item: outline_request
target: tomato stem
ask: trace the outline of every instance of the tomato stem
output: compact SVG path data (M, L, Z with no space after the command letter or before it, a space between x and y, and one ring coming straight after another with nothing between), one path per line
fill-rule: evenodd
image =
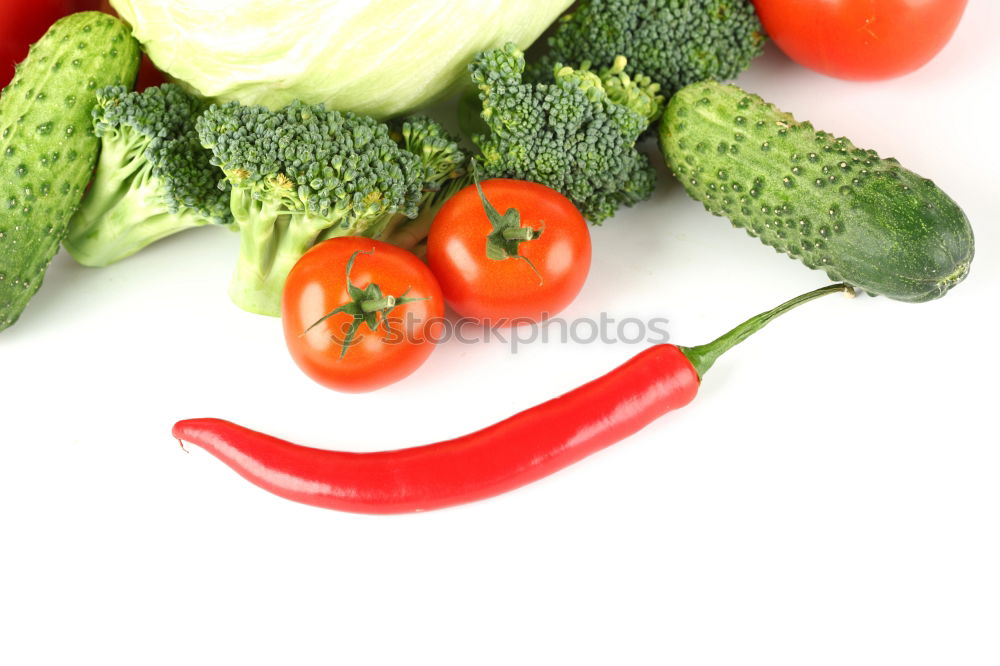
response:
M544 221L541 228L523 227L519 209L509 207L502 216L487 198L479 181L475 159L471 163L472 177L486 216L491 225L491 231L486 238L486 256L491 260L519 259L524 260L539 279L539 285L544 284L544 279L531 260L520 253L520 244L538 239L544 233Z
M533 240L539 236L541 232L529 227L505 228L501 233L504 240L515 240L524 242Z
M772 320L804 303L829 294L840 292L854 297L854 288L844 283L836 283L798 296L772 309L752 317L710 343L692 347L678 347L692 364L701 378L721 355L765 326Z
M362 324L367 325L368 329L374 332L382 323L388 331L388 316L395 307L427 299L408 297L409 288L398 298L390 294L385 296L377 283L371 283L362 289L353 284L350 276L355 262L359 254L372 255L374 250L366 252L355 251L348 260L345 273L348 294L351 300L333 309L307 327L300 335L304 335L319 324L337 314L343 313L351 316L352 320L341 346L341 359L346 354Z
M396 304L396 298L390 294L382 298L365 300L360 303L361 310L366 313L376 312L388 309L392 309Z

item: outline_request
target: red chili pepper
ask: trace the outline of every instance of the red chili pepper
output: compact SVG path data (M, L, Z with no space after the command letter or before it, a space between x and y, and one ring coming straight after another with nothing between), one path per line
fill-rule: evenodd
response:
M304 447L218 419L192 419L178 422L173 429L174 437L203 447L256 485L287 499L330 509L379 514L411 512L441 508L495 496L544 477L634 433L663 414L688 403L695 397L701 378L720 355L768 323L773 318L809 300L838 291L853 292L849 287L838 283L804 294L753 318L709 344L690 348L661 344L645 350L611 372L576 389L474 433L436 444L372 453L354 453Z

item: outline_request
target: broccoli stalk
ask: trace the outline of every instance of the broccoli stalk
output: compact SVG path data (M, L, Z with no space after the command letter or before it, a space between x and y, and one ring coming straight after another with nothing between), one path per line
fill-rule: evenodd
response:
M569 198L587 219L596 225L611 217L621 205L630 206L651 196L656 176L646 156L635 149L636 140L662 111L664 101L657 85L641 74L631 77L625 73L626 59L617 57L607 69L592 71L587 61L575 68L555 64L551 83L531 83L521 80L526 65L523 53L512 43L503 48L484 51L469 65L472 78L478 88L482 120L488 131L471 137L481 151L480 163L486 177L507 177L534 181L556 189Z
M381 238L390 243L404 249L410 250L422 257L423 246L421 245L426 239L436 215L447 201L460 190L473 182L471 172L463 169L445 183L440 189L428 192L422 204L416 217L409 219L397 216L396 221Z
M251 311L272 311L274 295L280 293L285 277L302 253L312 245L318 236L329 224L325 219L316 219L307 215L304 210L298 210L293 191L294 183L282 176L244 187L241 178L242 174L238 171L230 175L232 187L231 204L235 223L240 232L239 254L234 275L230 285L230 296L234 302Z
M413 218L462 164L465 158L453 143L444 141L444 131L434 121L418 120L425 134L422 141L394 141L387 126L369 117L295 102L278 111L233 102L209 108L196 124L202 145L212 151L212 163L221 168L231 189L231 208L241 235L240 252L230 290L232 301L247 311L274 316L280 315L281 292L288 273L301 256L318 241L340 236L383 237L404 218ZM443 154L452 154L451 166L445 173Z
M237 305L251 312L275 316L280 315L280 298L287 275L301 256L320 239L346 235L365 235L390 219L393 211L373 194L371 203L342 201L327 210L312 212L297 199L296 187L292 181L280 175L256 185L245 186L238 180L240 175L235 173L233 181L232 208L236 224L240 231L240 248L235 271L230 287L230 297Z
M97 106L93 112L95 132L101 139L101 150L94 177L85 197L71 221L64 246L79 263L89 266L105 266L125 258L161 239L187 229L212 223L231 223L227 193L217 187L217 173L209 161L210 154L201 147L193 128L201 104L171 83L138 94L118 85L97 91Z

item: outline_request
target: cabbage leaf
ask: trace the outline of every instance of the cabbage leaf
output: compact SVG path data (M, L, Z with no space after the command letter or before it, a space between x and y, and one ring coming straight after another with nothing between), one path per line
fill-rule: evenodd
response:
M201 95L221 101L235 100L278 108L296 99L383 118L408 112L447 93L468 78L466 67L476 53L512 41L525 49L571 4L569 0L261 0L111 0L113 7L133 28L134 34L158 68Z

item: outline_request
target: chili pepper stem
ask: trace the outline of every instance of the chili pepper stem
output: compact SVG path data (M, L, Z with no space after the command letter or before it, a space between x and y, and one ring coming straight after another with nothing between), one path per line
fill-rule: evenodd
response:
M798 296L770 310L752 317L710 343L692 347L678 347L689 360L701 379L721 355L765 326L775 318L809 301L832 293L841 292L853 297L855 293L854 288L844 283L836 283Z

